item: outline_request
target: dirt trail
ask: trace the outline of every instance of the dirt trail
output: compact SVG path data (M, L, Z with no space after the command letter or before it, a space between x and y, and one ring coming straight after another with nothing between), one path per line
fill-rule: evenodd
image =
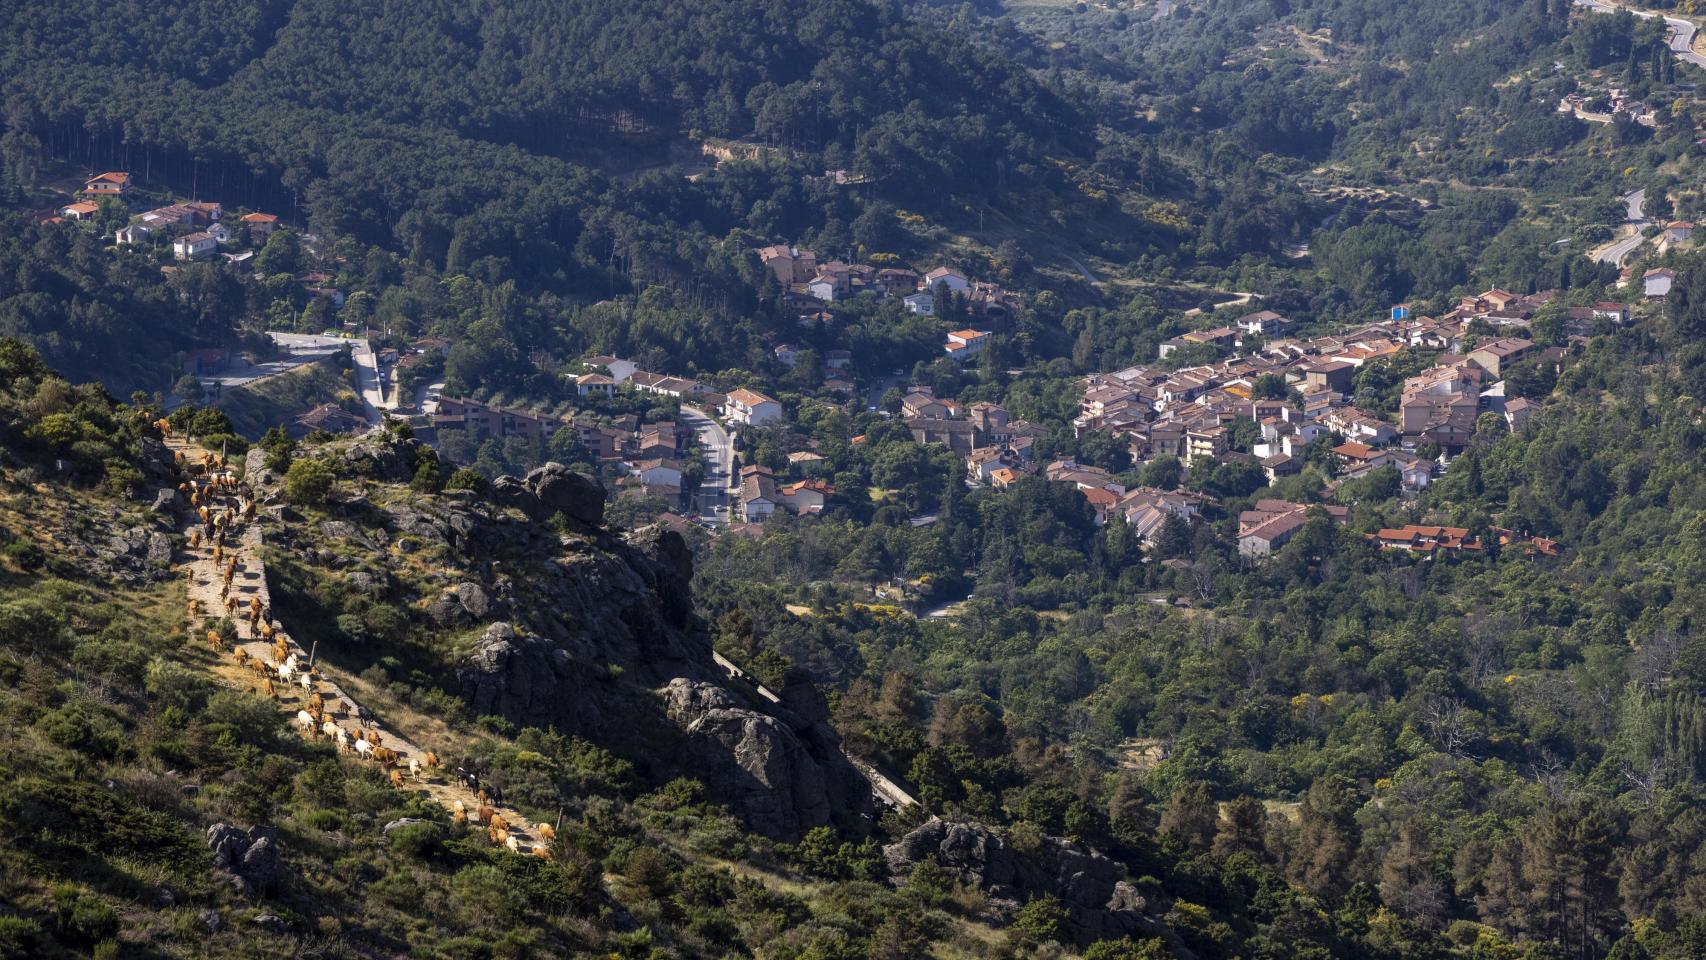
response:
M452 812L461 801L471 822L482 803L450 770L426 768L427 750L350 696L322 662L314 662L312 688L304 689L298 680L281 681L274 657L273 641L282 638L301 664L310 665L310 651L297 642L282 623L272 619L272 641L263 637L260 625L252 627L247 615L252 601L258 599L262 610L271 615L271 601L261 557L262 537L258 523L241 519L238 493L210 490L210 478L204 473L193 478L194 489L204 504L210 497L212 516L230 508L235 521L228 526L219 564L215 562L210 523L204 525L195 508L181 509L177 527L186 537L189 600L199 602L200 611L191 623L191 636L200 640L205 632L204 618L218 619L227 615L222 591L226 583L223 566L235 558L236 567L228 585L237 607L230 617L237 626L240 646L250 658L271 668L264 674L239 664L233 655L220 658L213 670L229 687L261 690L263 675L271 680L279 706L298 736L304 732L295 719L298 711L307 709L312 693L318 692L324 702L323 715L354 738L359 729L379 731L381 745L399 754L396 766L403 778L402 790L430 798ZM509 805L490 804L506 822L517 853L534 854L534 848L547 845L535 824ZM208 452L196 445L173 439L167 445L194 465ZM409 776L409 759L421 760L420 778ZM201 531L200 547L187 546L191 531ZM313 739L324 736L315 730Z

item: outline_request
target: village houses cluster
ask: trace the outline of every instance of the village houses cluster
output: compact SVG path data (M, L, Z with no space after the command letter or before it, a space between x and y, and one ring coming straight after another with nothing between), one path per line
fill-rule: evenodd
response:
M1493 412L1520 430L1534 409L1529 400L1505 397L1505 376L1514 365L1536 359L1561 366L1568 348L1542 348L1518 334L1554 296L1549 292L1521 296L1495 288L1463 299L1439 318L1413 317L1396 307L1392 318L1346 334L1297 339L1293 321L1272 310L1255 311L1219 328L1189 332L1159 345L1160 361L1186 350L1221 353L1222 359L1194 366L1144 365L1085 377L1074 433L1107 433L1128 449L1135 464L1175 457L1190 472L1239 458L1257 462L1271 484L1302 471L1308 446L1325 435L1334 438L1335 486L1390 466L1405 490L1418 491L1474 437L1480 416ZM1154 543L1170 519L1190 523L1214 500L1202 493L1124 486L1103 469L1063 458L1041 465L1034 451L1046 428L1012 418L1003 406L986 400L966 406L919 384L905 389L898 413L916 443L943 445L964 459L967 483L1004 489L1033 474L1071 485L1084 496L1098 524L1120 519L1145 542ZM439 397L429 419L433 429L543 442L570 428L591 456L631 491L680 501L693 431L675 420L648 423L632 413L600 417L585 409L564 414L520 409L463 397ZM807 325L825 317L823 305L860 296L898 297L911 314L934 317L950 297L958 314L999 327L1021 306L1018 296L944 265L921 275L909 269L818 260L813 252L779 244L755 251ZM722 392L691 378L643 370L631 360L594 355L571 380L575 395L590 399L630 391L672 398L712 412L733 427L764 427L786 419L781 402L750 388ZM279 223L273 215L251 212L229 221L218 202L177 202L136 214L114 235L119 244L152 246L169 237L176 261L192 261L219 254L221 245L262 245ZM822 512L835 490L810 469L823 458L808 450L789 454L791 478L779 478L765 465L744 465L730 481L734 520L756 525L780 509L800 516ZM1343 524L1347 510L1264 498L1238 517L1238 548L1247 557L1279 550L1315 515ZM1351 399L1357 371L1408 348L1439 351L1434 365L1406 379L1394 418L1359 408ZM1378 547L1422 552L1484 549L1475 535L1457 528L1411 526L1370 535ZM77 200L43 218L75 221L98 217L104 197L131 201L131 175L109 171L87 180ZM1604 323L1627 325L1633 317L1628 303L1603 302L1562 311L1565 335L1575 344ZM367 421L325 403L289 423L291 433L358 431ZM826 391L855 396L849 350L828 350L821 357ZM991 331L966 327L945 334L944 356L962 362L987 348ZM1623 275L1648 301L1667 297L1674 271L1662 268ZM386 349L380 367L406 366L451 344L428 339L404 356ZM1494 529L1500 543L1549 554L1557 545ZM1249 452L1232 450L1231 429L1242 420L1255 425ZM298 277L314 294L343 299L323 274ZM1694 224L1668 223L1660 245L1687 243ZM779 364L792 368L802 351L784 343L773 348ZM1283 381L1287 397L1258 396L1257 381ZM219 365L216 358L196 358L197 372ZM222 254L240 264L254 254L244 250Z
M908 313L936 317L944 299L952 296L963 301L969 314L982 317L991 327L1008 321L1021 304L1018 296L991 282L970 280L961 270L943 265L923 274L903 267L878 267L867 264L850 264L833 260L820 263L814 252L785 245L773 245L756 250L759 259L785 289L785 305L800 310L803 322L810 322L824 304L861 296L900 297ZM968 328L948 332L943 345L944 355L961 362L979 354L988 346L990 331ZM792 351L792 346L782 345L777 352Z
M1164 358L1188 343L1208 343L1234 350L1250 338L1263 337L1258 348L1214 363L1172 370L1143 366L1085 377L1075 432L1103 431L1124 442L1136 464L1171 456L1193 471L1235 458L1255 459L1271 483L1302 471L1306 448L1320 436L1337 437L1331 452L1338 465L1333 487L1389 466L1397 471L1404 490L1417 491L1430 483L1440 462L1417 454L1426 444L1438 447L1441 462L1461 452L1475 434L1477 418L1489 412L1503 416L1512 429L1521 429L1534 408L1529 399L1505 397L1504 375L1516 364L1532 360L1562 365L1568 351L1564 347L1543 348L1520 336L1497 336L1498 328L1523 326L1553 298L1550 293L1520 296L1496 289L1465 298L1441 318L1409 317L1405 309L1394 310L1394 318L1345 334L1305 339L1286 338L1294 324L1271 310L1252 313L1223 328L1187 334L1160 347ZM1395 422L1352 403L1353 383L1359 368L1408 348L1441 350L1433 366L1405 380ZM1280 547L1303 526L1304 507L1265 500L1239 520L1240 552L1260 556ZM1576 343L1600 322L1629 323L1631 307L1610 302L1564 311L1565 330ZM1105 507L1125 512L1124 490L1079 482L1101 519ZM1231 450L1229 429L1241 419L1254 422L1257 437L1249 453ZM1380 539L1383 547L1456 548L1463 540L1393 537ZM1256 396L1256 381L1269 376L1282 379L1291 397L1276 400ZM1471 337L1467 328L1475 320L1493 327L1494 336Z
M278 224L277 216L259 212L246 213L227 223L222 206L219 202L185 201L157 207L135 215L113 235L117 244L128 246L149 246L170 238L174 260L180 261L202 260L218 255L242 267L254 256L252 250L239 250L221 253L221 248L246 240L252 247L262 246ZM108 171L86 180L79 199L42 216L44 220L82 221L93 219L100 213L100 200L110 198L129 203L132 187L131 174L123 171Z
M678 501L688 468L685 456L693 431L677 421L643 423L634 413L602 418L585 411L565 416L488 404L465 397L440 397L431 423L436 430L468 430L481 436L548 441L561 429L574 429L585 449L600 465L623 473L623 485L644 495ZM581 362L585 371L573 380L579 397L609 396L623 390L668 397L711 411L733 425L760 427L783 421L785 414L780 401L745 387L722 393L697 380L642 370L633 361L609 356L593 356ZM751 523L762 522L779 508L802 515L819 513L834 490L827 484L812 477L794 482L779 482L768 468L751 464L741 469L737 491L738 518Z

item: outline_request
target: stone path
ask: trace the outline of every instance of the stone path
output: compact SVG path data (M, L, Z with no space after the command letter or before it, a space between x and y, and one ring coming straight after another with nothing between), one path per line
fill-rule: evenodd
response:
M192 642L205 642L207 623L228 616L222 593L225 583L224 564L237 560L228 595L236 599L236 609L228 615L237 626L240 648L252 659L273 668L264 675L240 665L232 654L222 658L214 670L229 687L263 690L262 676L271 679L278 703L296 734L304 733L296 718L297 711L307 709L312 692L318 692L323 702L323 718L333 721L353 739L360 728L379 731L381 744L398 754L404 790L431 798L453 812L460 801L471 822L482 803L450 770L425 768L426 750L403 733L385 724L373 711L365 709L336 682L321 662L310 663L310 654L274 616L261 555L262 537L259 523L242 520L242 492L212 490L210 475L200 472L190 480L195 491L214 517L228 509L233 513L221 551L221 563L214 562L213 525L203 523L196 509L181 502L177 529L186 536L188 599L199 604L198 614L191 618ZM489 803L506 822L517 853L542 855L547 844L536 825L509 806ZM274 642L281 638L300 663L313 667L312 689L306 691L298 681L283 682L276 673ZM172 438L167 446L182 454L193 471L208 452L193 444ZM260 625L251 626L247 611L256 598L272 626L272 640L265 638ZM423 762L420 779L408 776L410 758ZM201 531L200 547L189 547L191 532Z

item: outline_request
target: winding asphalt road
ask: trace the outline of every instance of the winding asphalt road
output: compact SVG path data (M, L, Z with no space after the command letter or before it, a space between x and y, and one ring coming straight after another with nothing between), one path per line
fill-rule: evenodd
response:
M1670 48L1679 60L1701 67L1706 69L1706 57L1694 51L1693 42L1698 27L1690 21L1675 17L1663 16L1663 20L1670 28ZM1600 13L1613 13L1620 9L1626 9L1635 16L1645 18L1661 17L1658 13L1627 8L1620 8L1604 0L1574 0L1575 4Z
M1607 263L1621 267L1626 259L1644 242L1643 229L1649 224L1643 212L1645 189L1638 189L1624 196L1627 221L1621 229L1628 232L1627 236L1597 249L1593 256L1596 262Z

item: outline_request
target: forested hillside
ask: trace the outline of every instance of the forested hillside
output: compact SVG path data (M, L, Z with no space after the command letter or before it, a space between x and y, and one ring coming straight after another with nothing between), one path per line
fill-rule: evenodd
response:
M972 191L996 196L1043 176L1038 166L1044 150L1083 152L1093 147L1090 122L1036 78L957 32L910 18L898 4L853 1L687 5L665 2L576 4L572 8L524 3L350 4L308 1L245 4L188 19L101 6L25 5L0 28L0 53L12 123L42 139L50 152L92 165L122 166L184 189L217 190L231 203L296 210L318 229L373 241L397 239L414 255L461 266L494 254L526 273L555 271L570 257L584 269L604 264L609 248L582 231L619 211L651 220L660 212L588 171L662 159L669 142L684 135L746 138L811 155L819 166L855 167L894 198L931 206ZM719 234L733 224L706 221Z
M1543 392L1544 407L1520 433L1487 416L1463 455L1418 499L1360 482L1323 492L1350 509L1344 527L1320 512L1276 555L1253 560L1207 525L1172 529L1145 545L1122 523L1097 528L1083 497L1069 486L1028 480L1003 490L961 490L954 464L911 460L880 428L835 458L836 477L881 476L937 519L918 528L879 514L872 522L777 525L760 541L717 539L700 577L722 648L775 675L800 664L844 687L836 715L851 745L908 774L929 808L1079 838L1120 854L1225 921L1185 935L1199 956L1298 955L1312 939L1323 956L1548 956L1549 946L1498 945L1502 937L1552 942L1575 956L1688 957L1702 949L1706 901L1693 866L1706 848L1700 817L1706 662L1695 561L1703 518L1700 333L1706 266L1693 262L1662 322L1599 340ZM1421 517L1483 531L1493 524L1557 538L1569 548L1555 559L1512 547L1471 557L1379 551L1370 536ZM957 617L918 620L864 601L855 584L916 578L954 596L971 577L974 595ZM1230 519L1264 496L1313 498L1311 479L1221 489L1219 468L1206 482Z
M1687 1L1636 12L1562 0L718 0L245 0L193 7L17 0L0 20L0 711L17 743L0 758L0 957L273 956L687 960L1693 960L1706 948L1706 233L1706 73L1657 10L1705 20Z
M52 364L78 380L100 378L111 384L135 388L154 387L175 377L175 352L232 337L232 315L242 308L243 291L233 278L208 265L196 266L164 279L156 266L141 257L112 257L94 237L8 217L0 234L0 336L23 338L35 344Z

